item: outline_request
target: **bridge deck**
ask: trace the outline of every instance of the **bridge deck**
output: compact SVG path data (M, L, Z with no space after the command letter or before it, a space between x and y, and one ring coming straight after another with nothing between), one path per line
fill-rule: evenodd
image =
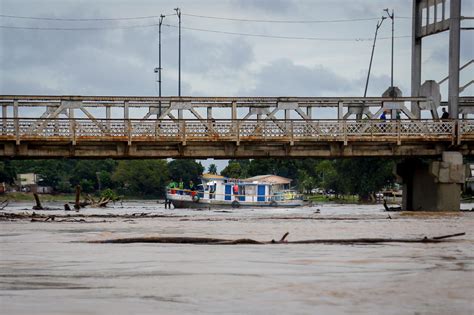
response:
M0 121L0 157L108 157L117 158L138 157L214 157L219 158L281 156L300 157L361 156L428 156L439 155L442 151L455 148L467 155L471 154L470 144L474 144L474 121L466 120L452 121L416 120L212 120L207 121L195 120L74 119L20 119L4 118Z

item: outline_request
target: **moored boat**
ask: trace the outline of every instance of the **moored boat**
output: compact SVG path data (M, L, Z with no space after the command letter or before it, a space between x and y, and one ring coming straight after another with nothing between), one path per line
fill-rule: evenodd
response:
M274 175L263 175L242 179L233 179L218 175L210 174L203 174L201 177L201 183L196 190L171 188L167 190L167 199L170 200L175 208L217 208L230 207L234 208L247 207L298 207L306 204L302 195L290 189L291 179L286 178Z

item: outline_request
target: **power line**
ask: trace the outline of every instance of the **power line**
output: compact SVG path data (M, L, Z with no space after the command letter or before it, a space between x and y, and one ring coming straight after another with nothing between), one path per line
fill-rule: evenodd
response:
M224 31L186 27L182 27L182 29L194 31L213 33L229 35L240 36L281 39L292 40L302 40L325 41L342 42L365 41L370 41L374 38L334 38L312 37L285 36L261 34L245 33ZM127 29L133 29L153 27L158 26L158 24L155 23L149 24L125 26L95 27L66 28L58 27L29 27L5 25L0 25L0 28L5 29L27 30L48 31L87 31L104 30ZM162 25L173 28L179 28L175 25L167 24L163 23ZM394 38L405 38L412 37L408 35L406 36L398 36ZM388 39L391 37L380 37L381 40Z
M322 20L271 20L255 19L233 18L225 17L209 16L203 15L189 14L182 13L182 15L198 18L214 19L221 20L235 21L246 22L269 23L287 23L292 24L292 23L296 24L313 23L333 23L354 22L365 21L378 20L380 17L368 18L360 18L344 19ZM399 17L397 18L411 19L411 17Z
M247 33L243 33L223 31L205 29L185 27L180 27L183 29L195 31L207 32L214 33L230 35L246 36L253 37L274 38L278 39L299 40L305 40L326 41L372 41L374 38L330 38L308 37L281 36L275 35L257 34ZM179 26L167 24L162 24L169 27L177 28ZM406 36L398 36L394 38L405 38L412 37L408 35ZM378 39L389 39L392 37L381 37Z
M0 28L7 29L29 30L48 31L81 31L104 30L127 29L145 28L157 26L159 24L146 24L142 25L121 26L99 27L85 27L73 28L51 27L28 27L18 26L4 25L0 25Z
M358 18L344 19L322 20L274 20L252 19L236 18L211 16L192 14L181 14L190 17L222 20L246 22L271 23L288 23L292 24L317 23L335 23L352 22L365 21L378 20L378 17L370 18ZM104 18L63 18L49 17L27 16L10 15L0 14L0 17L18 19L36 20L55 21L81 22L88 21L111 21L130 20L157 19L161 16L157 15L128 17ZM410 17L397 17L404 19L413 19ZM175 13L164 15L167 16L176 15Z
M150 19L159 18L160 16L159 15L130 17L105 18L66 18L44 17L22 16L0 14L0 17L9 18L20 19L35 20L58 21L70 21L74 22L93 21L109 21L130 20L135 20ZM169 15L165 15L165 16L176 15L174 14L167 14Z
M210 16L190 14L183 14L182 15L198 18L212 19L223 20L234 21L247 22L270 23L292 23L296 24L311 23L331 23L361 21L377 20L379 18L362 18L348 19L326 20L273 20L251 19L236 18L222 17Z

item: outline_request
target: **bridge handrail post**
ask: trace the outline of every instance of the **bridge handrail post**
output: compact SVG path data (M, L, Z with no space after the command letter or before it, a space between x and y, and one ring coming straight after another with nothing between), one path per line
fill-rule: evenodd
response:
M291 138L290 145L294 145L294 122L292 119L290 122L290 126Z
M19 145L20 143L20 133L19 122L19 118L14 118L14 126L15 132L16 144Z
M19 145L20 143L20 130L19 126L18 107L18 100L14 100L13 114L14 118L14 127L16 140L16 144Z
M241 144L240 143L240 124L239 120L236 120L235 123L236 123L235 127L236 141L237 145Z
M71 140L73 145L76 145L76 123L75 119L71 119L71 117L69 121L70 121L71 133Z
M347 127L347 121L345 120L343 120L343 135L344 139L343 137L344 145L346 146L348 142Z
M369 123L370 127L370 128L371 141L373 141L374 137L373 138L374 125L374 121L372 118Z
M398 118L396 123L397 133L397 145L401 145L401 120L399 119Z
M128 131L127 129L128 145L130 146L132 142L132 123L130 119L127 119L127 127Z
M183 145L186 145L186 127L185 120L181 120L180 122L182 134L182 141Z

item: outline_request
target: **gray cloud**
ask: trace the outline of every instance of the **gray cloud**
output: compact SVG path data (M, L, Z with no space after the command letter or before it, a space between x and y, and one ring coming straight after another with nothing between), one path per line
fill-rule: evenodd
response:
M183 51L187 52L187 53L183 61L183 68L190 72L194 72L203 73L215 71L230 71L244 67L251 63L254 59L253 48L248 42L238 37L232 40L228 40L217 42L204 40L189 36L183 42ZM192 51L192 55L188 53Z
M328 69L322 66L307 67L294 64L291 60L285 59L280 59L262 68L259 72L255 74L257 83L254 88L250 89L247 93L253 95L272 96L270 95L287 96L329 96L344 93L354 89L353 82L340 76Z
M248 0L244 1L234 0L230 2L235 6L247 10L252 10L254 9L265 12L272 12L283 13L291 9L293 9L297 6L297 2L290 1L286 0Z
M358 43L341 43L251 38L183 30L182 79L182 94L205 95L362 95L370 45L365 49ZM87 31L56 31L0 30L0 93L80 94L151 95L156 94L154 67L158 66L158 27L127 30ZM397 15L410 16L411 6L405 0L309 1L235 1L202 0L198 3L182 0L180 5L184 12L214 16L273 19L308 19L357 18L378 16L384 7L394 7ZM111 6L109 1L99 0L93 3L89 1L16 1L2 0L2 13L16 15L71 17L112 17L157 15L171 12L176 5L175 1L138 0ZM236 22L184 17L183 26L227 31L296 36L333 37L371 37L376 26L371 22L299 25ZM163 95L177 94L178 33L176 28L163 27ZM1 19L0 24L9 25L58 27L117 26L156 23L155 20L110 22L74 22ZM379 42L368 94L379 95L388 85L389 67L387 67L388 46ZM409 87L410 73L409 58L410 40L401 39L397 41L396 82ZM447 55L447 43L436 39L435 45L425 46L424 56L428 56L430 65L425 67L430 77L436 76ZM466 61L473 58L473 37L463 34L461 58ZM397 21L397 35L410 34L410 22L406 19ZM177 25L176 16L168 16L164 23ZM381 31L380 37L389 35L388 23Z

